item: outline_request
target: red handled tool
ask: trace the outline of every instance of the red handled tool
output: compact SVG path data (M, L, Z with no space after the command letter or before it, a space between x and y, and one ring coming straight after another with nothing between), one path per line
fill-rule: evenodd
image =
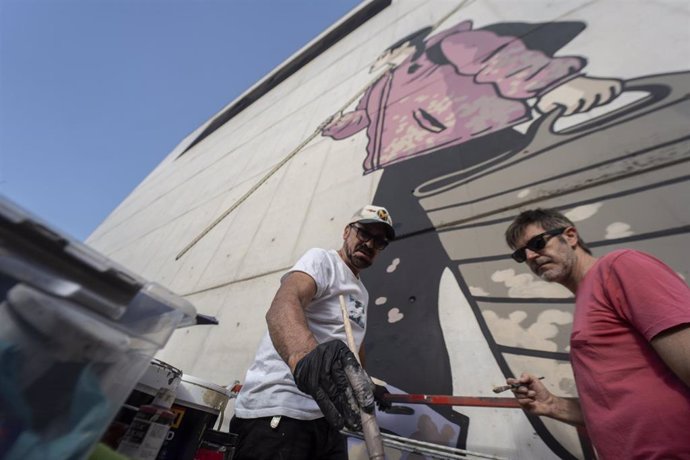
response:
M382 400L393 403L417 404L438 405L463 406L478 407L511 408L521 408L517 400L513 398L483 397L462 396L440 395L412 394L384 394Z

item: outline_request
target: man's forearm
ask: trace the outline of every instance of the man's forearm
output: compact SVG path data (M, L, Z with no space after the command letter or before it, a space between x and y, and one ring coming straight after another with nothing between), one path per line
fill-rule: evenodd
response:
M690 387L690 324L681 324L681 325L671 328L659 334L651 340L651 344L659 356L684 384Z
M308 328L306 319L303 309L298 300L288 294L279 292L274 299L266 317L270 337L277 352L293 371L298 361L318 345L316 340Z
M549 417L571 425L579 425L584 426L584 420L578 398L570 398L554 397L554 400L551 406L551 412L545 415Z

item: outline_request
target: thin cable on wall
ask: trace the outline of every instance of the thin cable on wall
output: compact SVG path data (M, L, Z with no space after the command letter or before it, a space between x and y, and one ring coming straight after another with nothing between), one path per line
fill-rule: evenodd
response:
M333 117L329 117L326 121L322 122L310 135L278 163L271 168L264 176L226 210L222 213L207 226L194 238L176 255L175 260L179 260L184 255L215 227L245 201L262 185L316 137L320 134L325 126ZM365 85L340 108L336 113L342 112L362 96L370 86L393 70L394 64L388 63L384 72L383 72ZM477 0L464 0L451 10L431 27L431 32L439 27L450 17L462 8L472 3Z

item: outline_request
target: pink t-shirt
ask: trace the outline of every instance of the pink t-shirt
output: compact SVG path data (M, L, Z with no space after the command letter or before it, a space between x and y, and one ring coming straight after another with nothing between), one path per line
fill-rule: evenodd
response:
M589 434L601 459L690 459L690 389L662 361L648 342L658 334L674 326L690 322L690 290L684 281L666 265L649 255L631 250L618 250L601 257L587 273L577 291L570 355L581 404Z

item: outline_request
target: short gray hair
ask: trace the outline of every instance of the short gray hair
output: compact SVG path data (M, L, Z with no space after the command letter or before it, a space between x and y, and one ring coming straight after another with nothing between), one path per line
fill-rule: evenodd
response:
M505 238L508 245L511 249L516 249L518 239L521 237L527 227L533 224L541 226L546 231L553 230L557 228L566 227L575 227L574 223L560 212L553 209L548 209L538 208L536 209L523 211L516 217L505 232ZM578 232L578 245L587 253L591 255L591 251Z

